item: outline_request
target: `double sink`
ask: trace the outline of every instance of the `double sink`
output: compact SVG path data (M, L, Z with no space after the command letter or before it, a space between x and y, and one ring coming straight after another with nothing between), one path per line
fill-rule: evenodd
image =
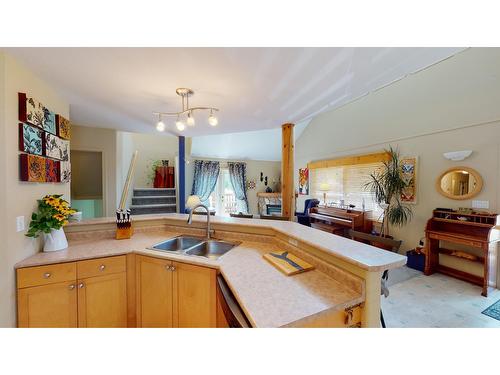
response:
M182 235L161 242L154 245L149 249L160 251L163 251L176 253L180 253L184 255L195 256L201 256L210 259L217 259L239 244L238 242L230 242L211 239L202 239L195 237Z

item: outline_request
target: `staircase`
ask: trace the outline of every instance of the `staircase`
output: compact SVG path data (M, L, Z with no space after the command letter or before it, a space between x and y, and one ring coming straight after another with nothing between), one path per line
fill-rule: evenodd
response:
M168 213L176 213L176 188L134 188L133 190L132 205L130 206L132 215L134 215Z

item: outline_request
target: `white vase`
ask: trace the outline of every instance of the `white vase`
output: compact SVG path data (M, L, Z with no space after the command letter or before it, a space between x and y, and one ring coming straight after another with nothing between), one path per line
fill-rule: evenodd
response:
M61 227L60 229L51 229L51 233L44 233L44 239L45 241L43 251L46 252L50 252L55 251L62 250L68 247L68 243L64 231Z

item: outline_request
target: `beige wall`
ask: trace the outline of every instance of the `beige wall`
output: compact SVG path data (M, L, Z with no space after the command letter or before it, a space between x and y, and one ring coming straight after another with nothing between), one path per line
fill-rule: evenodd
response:
M117 185L116 181L117 177L117 131L110 129L72 125L72 135L71 146L72 150L91 151L98 151L102 152L103 178L103 191L104 201L103 206L104 212L104 216L114 216L119 198L117 195Z
M278 181L281 174L281 162L271 161L242 160L247 164L247 181L252 180L256 181L256 188L252 190L247 190L247 194L250 212L251 213L257 215L258 213L258 205L257 192L264 192L266 187L263 182L260 182L260 172L264 172L264 176L268 176L269 185L274 189L272 182L274 180ZM198 159L201 160L214 160L219 161L222 163L230 161L242 161L238 160L216 159L212 158L208 159L191 157L192 158L188 158L189 164L186 165L186 200L191 193L194 174L194 160ZM279 190L279 182L277 185Z
M7 54L0 53L0 91L0 154L0 226L2 231L1 235L0 268L0 327L11 327L16 325L15 304L15 281L14 264L40 250L40 241L25 237L24 232L16 232L16 216L24 216L26 228L31 214L36 208L36 200L47 194L64 194L68 199L70 192L70 184L38 183L19 182L18 141L18 92L25 92L31 94L55 112L69 119L69 105L60 97L44 82L38 78Z
M131 136L133 150L138 150L138 156L135 173L133 187L153 187L152 181L148 177L151 163L156 160L168 160L170 166L175 166L175 158L178 154L178 138L174 136L164 135L155 135L147 134L129 133Z
M403 249L413 248L424 235L425 224L435 207L471 207L471 200L459 201L449 199L439 194L435 188L435 181L445 169L455 166L462 165L474 168L481 174L484 180L483 191L473 199L488 200L492 211L500 211L500 105L500 49L470 49L456 56L342 107L314 118L296 143L296 169L306 166L308 161L379 151L391 145L398 146L403 155L418 156L418 203L414 207L414 217L410 224L401 230L396 229L393 233L398 238L404 240ZM469 149L474 151L471 157L462 162L451 162L442 156L443 152L453 151ZM300 196L298 206L302 208L305 197Z

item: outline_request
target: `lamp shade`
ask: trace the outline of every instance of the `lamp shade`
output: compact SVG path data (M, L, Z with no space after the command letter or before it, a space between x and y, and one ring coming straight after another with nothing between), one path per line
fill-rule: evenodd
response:
M186 208L192 209L194 207L199 204L201 204L201 200L200 200L199 196L195 195L190 195L192 196L189 196L186 202Z
M322 191L330 191L331 188L329 184L327 183L321 183L319 187L319 190Z

